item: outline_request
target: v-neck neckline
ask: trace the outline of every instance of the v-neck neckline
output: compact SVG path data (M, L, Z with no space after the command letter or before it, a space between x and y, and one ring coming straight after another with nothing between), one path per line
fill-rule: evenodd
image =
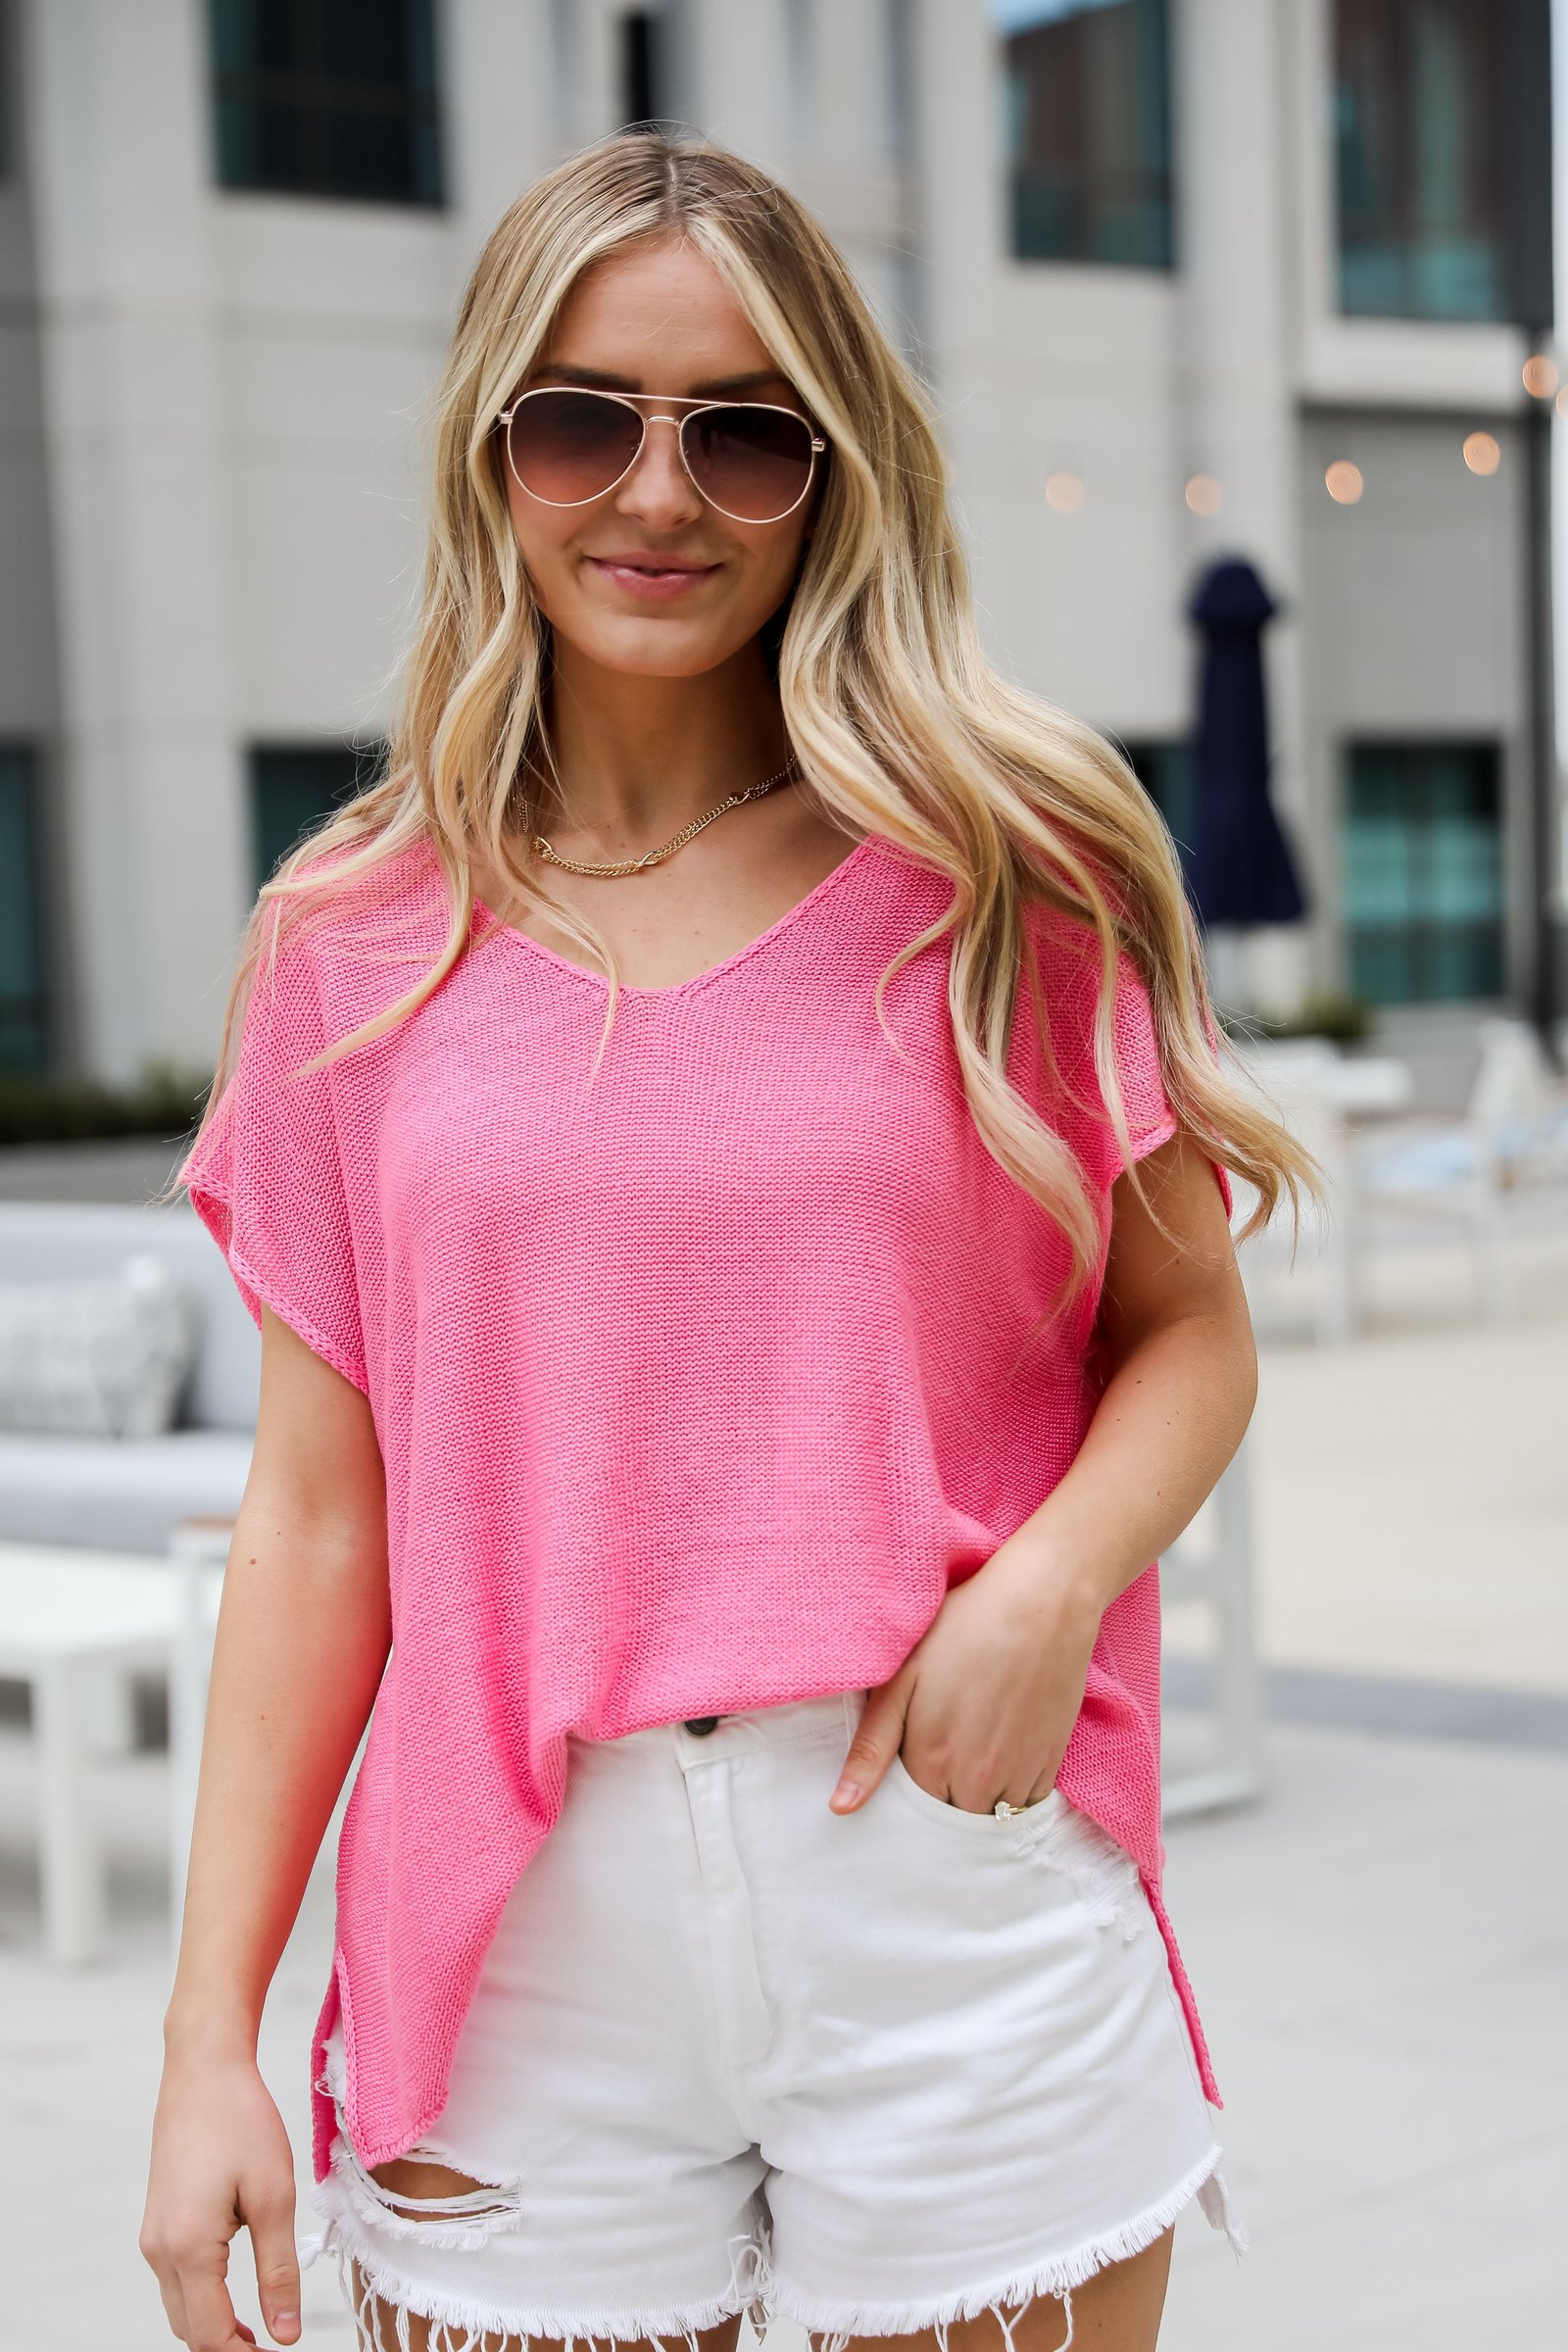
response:
M774 922L732 955L678 983L657 988L621 983L619 996L657 1004L674 1002L724 978L777 941L781 935L823 902L852 870L864 863L877 845L878 837L871 832L862 836L842 859ZM606 976L564 956L498 915L487 901L475 893L469 944L483 944L473 938L482 917L493 927L482 934L485 940L502 936L515 943L528 956L607 998L611 986Z

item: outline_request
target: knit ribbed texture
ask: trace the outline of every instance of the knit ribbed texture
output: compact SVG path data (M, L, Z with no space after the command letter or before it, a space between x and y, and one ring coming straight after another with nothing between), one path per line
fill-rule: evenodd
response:
M926 947L889 984L881 1029L872 992L889 959L943 913L948 886L871 836L757 942L681 987L623 990L602 1066L591 1075L608 984L476 908L470 952L415 1016L315 1077L288 1073L398 997L434 958L446 930L441 873L427 848L400 857L368 905L339 906L285 940L248 1004L237 1070L182 1175L257 1320L264 1300L370 1400L386 1468L393 1645L339 1841L336 1954L312 2051L315 2178L324 2179L335 2115L320 2082L325 2036L342 2003L349 2135L366 2165L403 2154L438 2118L466 2003L507 1895L560 1813L568 1731L585 1739L882 1683L925 1632L949 1588L978 1569L1061 1479L1082 1442L1098 1394L1086 1348L1096 1300L1041 1323L1067 1259L1053 1222L985 1152L962 1095L951 1034L945 941ZM1152 1897L1209 2101L1221 2105L1188 1981L1161 1902L1158 1569L1152 1565L1106 1609L1057 1784L1136 1857ZM1091 1050L1099 954L1064 917L1029 911L1053 1035L1047 1060L1020 1018L1010 1068L1084 1166L1105 1236L1119 1153L1099 1095ZM1116 1050L1136 1157L1175 1133L1143 985L1124 960L1116 994Z

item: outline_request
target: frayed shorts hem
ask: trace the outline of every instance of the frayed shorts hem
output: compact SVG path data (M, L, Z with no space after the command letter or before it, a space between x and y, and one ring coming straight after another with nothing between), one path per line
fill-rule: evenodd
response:
M1239 2259L1249 2245L1248 2231L1234 2213L1217 2143L1188 2177L1162 2200L1117 2228L1063 2253L1047 2257L1007 2278L954 2295L894 2303L850 2303L811 2294L769 2267L763 2294L770 2315L787 2318L824 2337L820 2352L841 2352L854 2336L901 2336L934 2329L943 2352L947 2352L947 2330L954 2323L994 2311L1009 2351L1018 2309L1045 2295L1064 2301L1067 2330L1060 2352L1073 2342L1072 2291L1104 2268L1142 2252L1168 2229L1196 2196L1213 2227L1224 2231Z
M1012 2352L1012 2328L1020 2311L1042 2295L1062 2299L1067 2328L1057 2352L1067 2352L1074 2339L1073 2292L1102 2269L1146 2250L1196 2197L1212 2227L1224 2232L1239 2259L1250 2242L1245 2226L1235 2214L1217 2142L1184 2180L1164 2197L1113 2230L986 2284L947 2295L900 2302L852 2303L811 2293L773 2267L765 2237L732 2241L731 2279L717 2295L653 2310L535 2311L524 2314L433 2295L387 2266L358 2240L351 2211L329 2212L325 2230L300 2251L307 2265L324 2251L335 2255L360 2352L385 2352L387 2341L373 2305L390 2306L393 2343L409 2352L411 2315L429 2324L426 2352L486 2352L486 2337L499 2336L523 2344L542 2338L563 2340L564 2351L674 2337L699 2352L698 2332L745 2313L761 2344L771 2318L785 2318L824 2337L819 2352L844 2352L853 2336L900 2336L934 2330L942 2352L948 2352L948 2329L956 2322L995 2312L1007 2350Z
M759 2290L767 2263L767 2245L749 2228L728 2240L729 2278L719 2291L668 2301L662 2306L519 2310L435 2290L390 2262L368 2230L352 2167L341 2170L335 2160L326 2178L312 2187L312 2200L325 2227L296 2242L302 2269L330 2254L354 2323L356 2352L412 2352L411 2319L429 2323L423 2352L488 2352L487 2339L498 2336L524 2345L539 2339L561 2339L566 2352L656 2338L683 2340L690 2352L699 2352L698 2331L746 2312L761 2341L769 2315ZM410 2245L427 2240L423 2222L410 2225ZM385 2322L376 2312L377 2303L388 2307ZM374 2216L371 2228L379 2228L385 2216Z
M496 2336L523 2345L541 2339L560 2339L567 2352L659 2339L683 2341L690 2352L700 2352L698 2332L743 2313L749 2314L760 2343L770 2315L756 2283L740 2283L748 2257L760 2271L761 2250L755 2239L746 2239L727 2287L715 2295L652 2310L605 2309L593 2312L532 2311L524 2313L433 2293L392 2269L360 2239L349 2219L339 2213L328 2220L325 2230L300 2248L303 2268L324 2253L335 2258L341 2288L354 2320L356 2352L411 2352L411 2322L416 2318L429 2325L423 2352L487 2352L487 2339ZM388 2318L380 2319L375 2304L384 2305Z

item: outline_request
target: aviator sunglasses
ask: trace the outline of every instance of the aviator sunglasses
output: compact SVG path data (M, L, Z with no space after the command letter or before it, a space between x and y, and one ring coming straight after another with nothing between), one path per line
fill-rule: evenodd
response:
M507 466L521 490L544 503L564 507L588 503L612 491L637 462L651 424L674 426L683 466L699 494L721 513L742 522L764 523L781 519L799 506L810 487L818 456L828 445L796 411L770 404L702 400L693 396L638 395L687 409L685 416L645 416L628 396L586 388L542 387L520 394L496 419L505 432Z

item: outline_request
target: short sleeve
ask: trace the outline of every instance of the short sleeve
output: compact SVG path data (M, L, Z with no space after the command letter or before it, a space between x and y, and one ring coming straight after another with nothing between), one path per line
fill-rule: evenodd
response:
M1113 1028L1113 1049L1117 1078L1124 1097L1133 1160L1140 1159L1179 1133L1182 1125L1166 1092L1159 1053L1156 1027L1148 989L1130 956L1119 950ZM1234 1204L1229 1173L1218 1160L1209 1160L1229 1218ZM1111 1133L1111 1147L1117 1153L1112 1176L1121 1174L1126 1164ZM1211 1050L1217 1047L1211 1024L1207 1031Z
M1112 1028L1114 1069L1123 1101L1133 1161L1142 1158L1177 1134L1180 1123L1166 1093L1158 1048L1156 1028L1148 990L1130 956L1122 950L1118 955ZM1128 1162L1111 1129L1110 1147L1117 1156L1112 1173L1119 1174Z
M293 1074L331 1040L324 1033L317 978L307 949L296 930L280 938L270 971L266 942L243 1020L237 1065L179 1172L194 1207L220 1246L245 1303L260 1327L263 1302L289 1324L314 1351L362 1391L368 1387L352 1225L346 1190L332 1070Z
M1095 1061L1095 1029L1101 983L1099 947L1091 934L1052 928L1042 949L1041 967L1055 1063L1054 1090L1065 1131L1096 1187L1106 1194L1125 1169L1179 1134L1182 1124L1167 1092L1150 992L1132 956L1124 948L1117 951L1111 1028L1112 1060L1126 1121L1130 1152L1122 1150ZM1211 1161L1228 1216L1233 1204L1229 1176L1219 1161Z

